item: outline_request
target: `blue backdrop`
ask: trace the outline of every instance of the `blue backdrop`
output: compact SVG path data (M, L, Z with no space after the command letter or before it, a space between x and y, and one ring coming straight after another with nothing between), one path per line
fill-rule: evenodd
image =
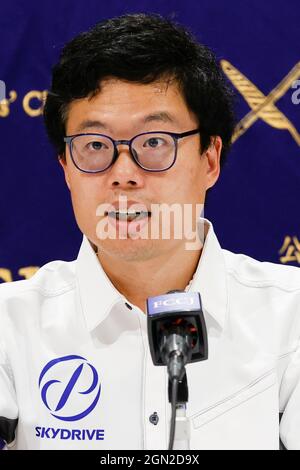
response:
M216 53L228 78L236 89L239 97L237 114L240 124L228 161L217 184L211 192L204 214L212 220L222 246L235 252L242 252L261 260L300 266L300 210L299 203L300 183L299 126L300 106L299 1L223 0L148 1L86 0L36 1L26 2L7 0L0 6L0 43L1 47L0 78L6 85L6 94L0 102L1 161L0 182L1 199L0 240L0 282L20 279L31 276L36 268L53 259L75 259L81 240L81 235L74 220L69 194L64 182L63 174L45 134L41 112L42 100L50 83L52 66L57 60L62 46L75 35L105 18L130 12L156 12L166 15L173 15L176 20L188 26L202 42L210 46Z

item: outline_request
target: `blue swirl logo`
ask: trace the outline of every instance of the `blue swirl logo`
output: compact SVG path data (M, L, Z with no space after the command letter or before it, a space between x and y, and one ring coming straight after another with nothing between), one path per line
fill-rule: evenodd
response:
M98 374L94 366L89 363L85 358L75 355L71 355L62 357L52 360L46 364L41 373L39 379L39 386L42 400L45 405L50 411L52 416L60 420L67 421L74 421L79 420L91 413L96 406L99 400L101 391Z

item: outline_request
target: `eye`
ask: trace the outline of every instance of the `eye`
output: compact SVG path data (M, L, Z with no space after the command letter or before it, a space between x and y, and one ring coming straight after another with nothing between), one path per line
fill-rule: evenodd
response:
M108 148L106 144L104 142L98 141L90 141L86 146L88 150L93 150L97 151L104 150Z
M147 139L144 144L143 146L146 147L156 148L161 146L165 144L166 142L163 138L157 137L152 137L148 139Z

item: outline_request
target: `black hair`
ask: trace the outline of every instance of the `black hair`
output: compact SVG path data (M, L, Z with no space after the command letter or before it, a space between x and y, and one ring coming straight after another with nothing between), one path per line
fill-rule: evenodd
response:
M223 144L221 159L221 167L229 149L235 122L233 108L233 91L228 84L213 52L206 46L199 43L187 29L171 20L156 14L128 14L100 22L86 32L81 33L64 46L59 61L53 68L52 83L44 106L44 119L48 136L58 155L64 158L65 154L64 136L69 104L75 99L95 96L101 89L101 80L112 77L127 81L146 84L151 83L162 78L175 79L179 86L188 107L199 120L202 150L206 150L210 144L211 136L221 136Z

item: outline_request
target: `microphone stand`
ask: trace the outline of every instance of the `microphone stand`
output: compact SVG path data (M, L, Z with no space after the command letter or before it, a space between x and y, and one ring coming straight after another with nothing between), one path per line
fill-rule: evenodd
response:
M178 384L177 398L176 409L176 414L175 423L176 421L175 432L173 450L190 450L190 423L186 415L186 404L188 401L188 388L186 372L185 372L182 380ZM172 384L169 378L168 389L169 402L172 403Z

